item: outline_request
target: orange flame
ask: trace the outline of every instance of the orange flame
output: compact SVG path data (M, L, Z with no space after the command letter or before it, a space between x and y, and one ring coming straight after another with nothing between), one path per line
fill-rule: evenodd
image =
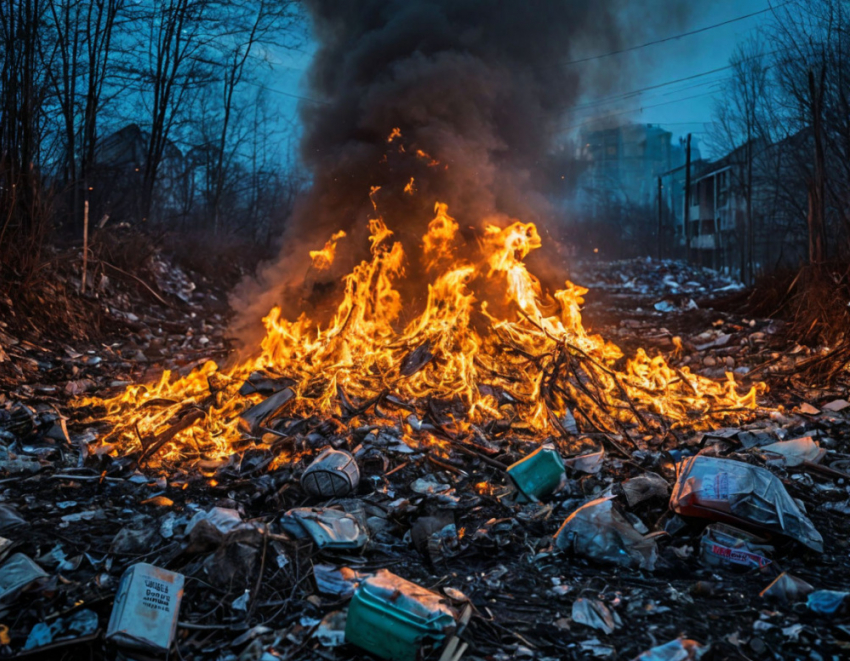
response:
M332 235L325 245L323 249L308 252L313 262L313 267L318 270L326 270L333 264L336 254L337 242L347 234L341 230Z
M427 165L430 167L434 167L440 164L439 160L434 159L427 153L420 149L417 149L416 152L417 157L424 161L427 161Z
M240 395L237 391L252 371L292 378L296 395L292 415L328 414L340 409L340 391L356 403L389 392L409 405L428 400L452 402L465 413L453 424L460 434L487 420L522 420L528 432L544 438L576 402L589 402L580 379L591 380L603 398L606 420L589 407L585 411L589 424L612 433L642 421L641 411L623 401L636 402L644 411L663 416L665 424L704 428L713 416L755 408L761 384L740 395L732 374L720 383L669 365L662 356L650 357L640 349L621 371L614 367L622 356L621 349L584 329L580 308L587 290L570 282L549 297L523 260L543 243L535 225L514 220L504 227L485 223L476 249L457 257L458 224L448 213L448 206L438 201L417 257L430 276L424 308L416 315L406 309L406 324L399 321L406 304L397 286L404 276L407 256L380 215L369 219L371 253L343 279L344 289L332 320L324 328L303 314L294 320L284 318L277 306L263 319L267 331L258 356L224 371L210 361L184 378L173 380L167 371L157 384L132 386L113 400L82 399L80 403L102 405L114 429L101 442L108 451L136 450L194 406L207 413L177 435L158 456L173 461L183 456L224 457L245 446L246 433L239 425L239 414L263 399L259 394ZM335 233L322 250L311 252L316 269L331 266L342 231ZM576 382L560 377L578 368L584 370ZM378 187L373 187L369 196L376 211ZM274 466L287 460L278 456Z

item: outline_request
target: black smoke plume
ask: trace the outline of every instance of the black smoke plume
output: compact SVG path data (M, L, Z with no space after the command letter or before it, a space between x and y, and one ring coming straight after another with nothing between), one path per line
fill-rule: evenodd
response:
M310 95L326 103L301 106L304 133L300 154L312 177L312 187L299 203L283 235L280 259L261 270L256 280L244 283L231 299L239 313L236 330L250 346L260 319L276 303L290 316L315 303L304 287L305 276L317 288L307 251L319 248L338 229L349 234L339 244L336 266L322 278L332 284L366 253L364 232L367 216L374 211L368 193L374 185L382 188L375 196L381 214L411 256L433 215L434 201L446 202L463 230L479 226L483 219L513 217L538 223L544 238L551 211L543 191L551 176L549 155L564 113L588 90L604 92L623 80L624 58L609 58L574 65L567 62L588 53L602 53L641 41L650 29L675 23L668 9L689 3L646 1L637 11L625 0L304 0L318 47L309 75ZM417 191L413 196L402 193L412 176ZM387 143L392 128L400 129L402 138ZM668 13L663 20L650 21L652 11Z

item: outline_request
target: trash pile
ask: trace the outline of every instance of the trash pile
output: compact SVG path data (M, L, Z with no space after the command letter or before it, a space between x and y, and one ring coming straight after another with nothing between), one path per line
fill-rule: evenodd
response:
M9 389L0 400L0 659L26 652L32 658L117 655L121 658L183 658L249 661L284 659L541 659L844 658L850 648L850 560L847 531L850 508L850 405L847 392L773 390L746 423L698 432L686 426L662 429L627 447L605 434L584 433L567 419L542 445L504 425L481 429L460 441L439 411L423 417L396 405L383 408L398 424L373 425L360 413L298 419L287 417L288 385L255 378L244 385L263 389L263 403L241 415L246 429L261 430L267 443L162 471L143 461L148 447L125 457L96 452L95 433L66 407L65 388L43 392L31 381ZM722 323L670 342L669 362L730 356L750 373L772 360L760 320L751 325L724 314ZM33 371L68 380L89 378L99 385L134 372L121 347L102 347ZM624 324L623 333L643 334Z
M577 269L584 285L594 290L604 290L619 294L629 294L633 296L678 297L704 298L708 296L737 291L744 288L743 284L729 276L709 268L701 267L681 261L666 259L660 260L647 257L610 262L583 262ZM667 311L661 308L655 308L661 311Z

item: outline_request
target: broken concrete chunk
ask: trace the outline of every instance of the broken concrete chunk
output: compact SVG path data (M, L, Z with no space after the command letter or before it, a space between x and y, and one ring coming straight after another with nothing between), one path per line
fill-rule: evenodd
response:
M838 399L828 403L822 407L825 410L836 412L840 412L850 407L850 402L844 399Z
M128 568L121 579L105 638L119 645L164 654L170 649L176 630L184 580L182 575L144 563L138 563Z

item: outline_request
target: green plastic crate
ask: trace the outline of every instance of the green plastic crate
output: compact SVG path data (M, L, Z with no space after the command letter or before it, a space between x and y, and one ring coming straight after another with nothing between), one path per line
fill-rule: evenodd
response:
M510 466L507 470L508 475L523 498L532 501L538 500L553 493L558 489L565 474L565 467L560 455L555 448L542 446L526 457Z
M441 596L403 579L385 570L380 570L376 575L361 583L351 600L348 611L345 632L346 641L388 661L416 661L418 651L427 641L440 642L455 628L455 615L451 608L441 602Z

